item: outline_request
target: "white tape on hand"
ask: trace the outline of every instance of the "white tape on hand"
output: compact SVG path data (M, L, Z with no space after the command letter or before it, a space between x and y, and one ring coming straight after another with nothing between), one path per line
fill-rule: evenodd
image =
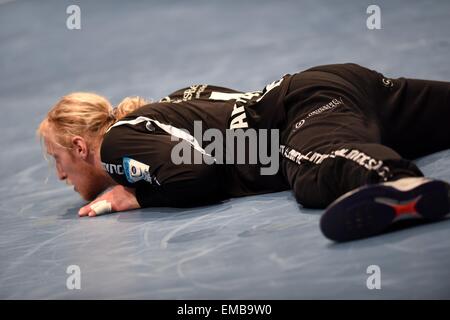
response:
M111 204L109 201L105 200L101 200L91 205L90 207L96 214L97 215L106 214L104 213L109 213L112 211Z

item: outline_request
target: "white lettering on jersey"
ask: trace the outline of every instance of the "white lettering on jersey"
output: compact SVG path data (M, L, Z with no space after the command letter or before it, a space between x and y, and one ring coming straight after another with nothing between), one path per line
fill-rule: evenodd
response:
M389 167L385 166L382 160L375 159L366 154L359 150L355 149L351 150L347 148L343 148L338 150L335 150L327 154L324 154L316 152L312 153L310 150L306 155L290 147L284 145L280 145L280 152L282 156L293 161L300 165L305 161L315 164L321 164L325 159L330 158L334 158L339 157L347 159L353 161L359 165L369 170L372 170L377 172L379 176L386 179L389 172Z
M113 174L115 173L121 175L123 175L124 174L123 167L122 165L118 164L119 165L107 163L102 162L102 165L105 171L110 172L108 173Z
M209 99L214 100L220 100L225 101L232 100L236 100L231 116L232 119L230 123L229 129L233 130L237 129L248 128L248 123L246 120L245 106L247 106L253 99L257 98L255 102L258 102L262 100L266 94L281 84L284 78L282 78L267 85L264 90L244 93L230 93L214 92L214 91L210 94Z

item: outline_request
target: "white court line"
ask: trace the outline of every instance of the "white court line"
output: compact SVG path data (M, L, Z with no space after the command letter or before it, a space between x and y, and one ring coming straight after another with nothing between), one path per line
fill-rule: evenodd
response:
M168 245L168 241L177 233L182 230L191 225L194 224L202 219L206 218L207 214L206 214L191 220L184 224L174 229L167 234L163 238L160 242L160 246L162 249L166 249Z

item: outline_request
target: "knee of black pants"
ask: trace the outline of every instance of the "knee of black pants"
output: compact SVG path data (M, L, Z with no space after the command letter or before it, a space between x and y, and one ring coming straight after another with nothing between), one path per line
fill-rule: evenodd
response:
M327 207L333 200L326 192L321 192L318 190L316 190L321 188L309 188L307 183L303 183L302 179L297 179L294 185L293 190L295 197L296 201L304 207L307 208L319 209L323 209Z
M307 208L313 208L322 209L327 207L330 203L336 199L338 194L342 193L342 190L339 190L339 185L337 181L336 176L332 174L334 163L329 161L323 163L320 165L305 165L304 167L300 168L292 184L292 188L297 202Z

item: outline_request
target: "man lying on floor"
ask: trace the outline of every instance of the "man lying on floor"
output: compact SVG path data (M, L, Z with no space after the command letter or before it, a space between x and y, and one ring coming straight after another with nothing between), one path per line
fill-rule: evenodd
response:
M198 206L230 198L292 189L298 202L308 208L326 208L320 227L325 236L338 242L380 234L400 218L441 219L450 212L450 185L443 181L426 178L411 160L442 150L450 148L450 83L402 78L390 79L373 70L350 63L319 66L294 74L288 74L268 85L262 91L246 92L210 85L196 85L178 90L157 102L149 102L139 97L127 98L114 109L104 97L91 93L76 92L63 97L49 112L37 131L44 142L48 153L55 158L58 177L68 182L89 204L80 209L79 216L94 216L101 213L122 211L153 206Z

